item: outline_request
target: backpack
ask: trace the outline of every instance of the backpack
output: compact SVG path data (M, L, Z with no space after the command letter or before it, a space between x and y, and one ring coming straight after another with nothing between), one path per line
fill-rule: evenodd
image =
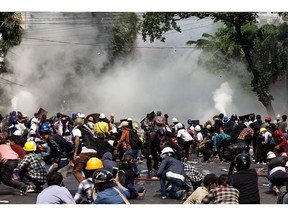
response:
M87 147L85 148L93 149L97 151L97 147L96 144L95 139L91 131L84 125L81 125L77 127L81 132L81 136L80 141L81 141L81 145Z
M135 130L131 130L130 132L129 130L129 134L130 146L135 149L141 149L142 147L142 140L141 142L140 138Z

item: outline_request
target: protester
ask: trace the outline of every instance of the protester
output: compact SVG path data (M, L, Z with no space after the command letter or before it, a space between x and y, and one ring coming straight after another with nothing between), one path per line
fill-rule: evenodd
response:
M218 179L216 175L214 174L206 174L203 181L203 186L198 187L187 199L183 204L201 204L202 201L204 197L208 195L208 192L216 187L218 183Z
M130 196L130 194L129 190L122 185L121 184L118 180L118 175L114 180L112 173L108 171L103 169L104 170L97 171L95 174L93 179L96 191L97 191L97 197L94 201L93 204L122 204L129 203L129 201L127 200Z
M226 174L223 174L219 176L218 181L218 186L215 188L209 191L208 195L207 195L202 199L201 203L204 204L239 204L239 192L237 189L230 185L231 183L230 176Z
M23 148L26 152L26 154L23 159L18 164L17 169L21 178L25 183L30 185L34 184L35 186L34 190L37 191L42 191L43 189L42 185L46 184L47 180L47 173L45 167L43 167L38 157L35 153L36 147L36 143L32 141L27 141L29 142L26 142Z
M61 173L57 172L52 172L47 174L47 181L48 187L38 194L36 202L36 204L76 204L69 190L64 186L63 181L63 176Z
M93 174L98 170L103 169L103 165L101 160L95 157L92 157L87 161L85 169L86 169L86 175L84 180L80 182L76 193L74 197L74 199L77 204L84 203L92 203L97 195L93 186Z

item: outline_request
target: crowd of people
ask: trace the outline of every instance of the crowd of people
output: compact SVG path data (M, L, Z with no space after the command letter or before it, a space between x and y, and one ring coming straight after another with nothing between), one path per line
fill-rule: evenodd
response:
M269 188L278 194L281 187L286 187L288 180L288 175L286 170L288 158L287 129L287 115L278 115L273 122L271 116L266 116L263 120L261 115L252 114L241 116L233 114L229 117L221 113L201 124L198 120L189 119L185 122L180 122L174 116L170 123L168 114L162 115L161 111L148 113L138 125L134 124L131 118L121 119L120 124L116 126L114 114L107 118L104 113L96 115L86 115L80 112L69 115L59 113L47 119L47 113L38 112L31 118L20 112L13 111L1 120L0 149L1 182L20 191L21 196L31 192L39 193L36 204L47 203L59 204L66 203L79 204L83 203L96 204L129 204L130 199L142 199L145 194L146 188L136 185L135 180L140 174L139 164L145 161L149 177L155 176L159 178L160 195L162 199L170 198L183 200L184 204L204 204L213 203L236 204L260 204L260 199L258 185L258 178L256 170L251 167L251 163L267 165L267 174L270 184ZM205 175L189 163L193 157L205 162L215 161L220 164L226 161L230 163L228 174L217 176L212 173ZM68 166L72 167L72 173L79 185L76 194L72 195L64 186L61 169ZM137 134L141 144L134 143L133 133Z

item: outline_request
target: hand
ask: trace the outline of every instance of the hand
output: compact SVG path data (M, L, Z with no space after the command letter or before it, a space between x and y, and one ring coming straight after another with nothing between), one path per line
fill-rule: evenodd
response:
M152 158L152 155L147 156L150 158Z
M53 163L52 167L54 168L52 169L58 169L58 163Z

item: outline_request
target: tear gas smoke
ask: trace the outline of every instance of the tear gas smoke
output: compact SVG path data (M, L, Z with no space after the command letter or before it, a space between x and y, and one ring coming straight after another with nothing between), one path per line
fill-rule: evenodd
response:
M229 83L225 82L221 84L220 88L216 89L213 93L213 98L215 105L215 109L220 113L224 113L222 114L227 115L226 109L227 107L231 107L232 103L233 90L230 88Z
M125 64L118 62L103 75L100 70L106 57L105 52L105 44L102 37L103 32L99 31L96 25L71 25L72 17L61 17L61 13L37 13L33 14L32 23L44 16L52 20L56 17L66 19L68 23L33 25L29 29L29 23L21 45L13 48L7 58L14 73L13 80L25 86L23 87L14 85L8 87L9 92L13 97L13 106L9 111L13 110L22 111L30 116L41 107L48 111L48 116L52 116L58 112L62 112L70 115L73 112L81 112L86 114L103 112L107 115L114 113L116 119L130 117L138 121L145 117L147 113L158 110L169 115L169 121L175 116L186 125L187 118L199 119L202 124L207 120L211 120L213 116L222 112L228 115L233 113L244 114L253 112L262 113L266 111L251 92L242 91L235 77L228 80L223 77L218 76L200 67L197 63L200 51L192 47L188 48L185 44L187 40L195 40L201 37L202 33L207 32L214 33L215 26L210 19L203 23L192 20L183 22L184 29L182 34L173 32L167 33L166 43L156 42L152 44L142 41L140 34L137 40L136 51L131 61ZM79 61L84 61L88 64L78 65ZM64 41L68 43L57 43L52 41ZM93 44L101 44L101 46L93 46ZM89 12L85 16L89 16Z

